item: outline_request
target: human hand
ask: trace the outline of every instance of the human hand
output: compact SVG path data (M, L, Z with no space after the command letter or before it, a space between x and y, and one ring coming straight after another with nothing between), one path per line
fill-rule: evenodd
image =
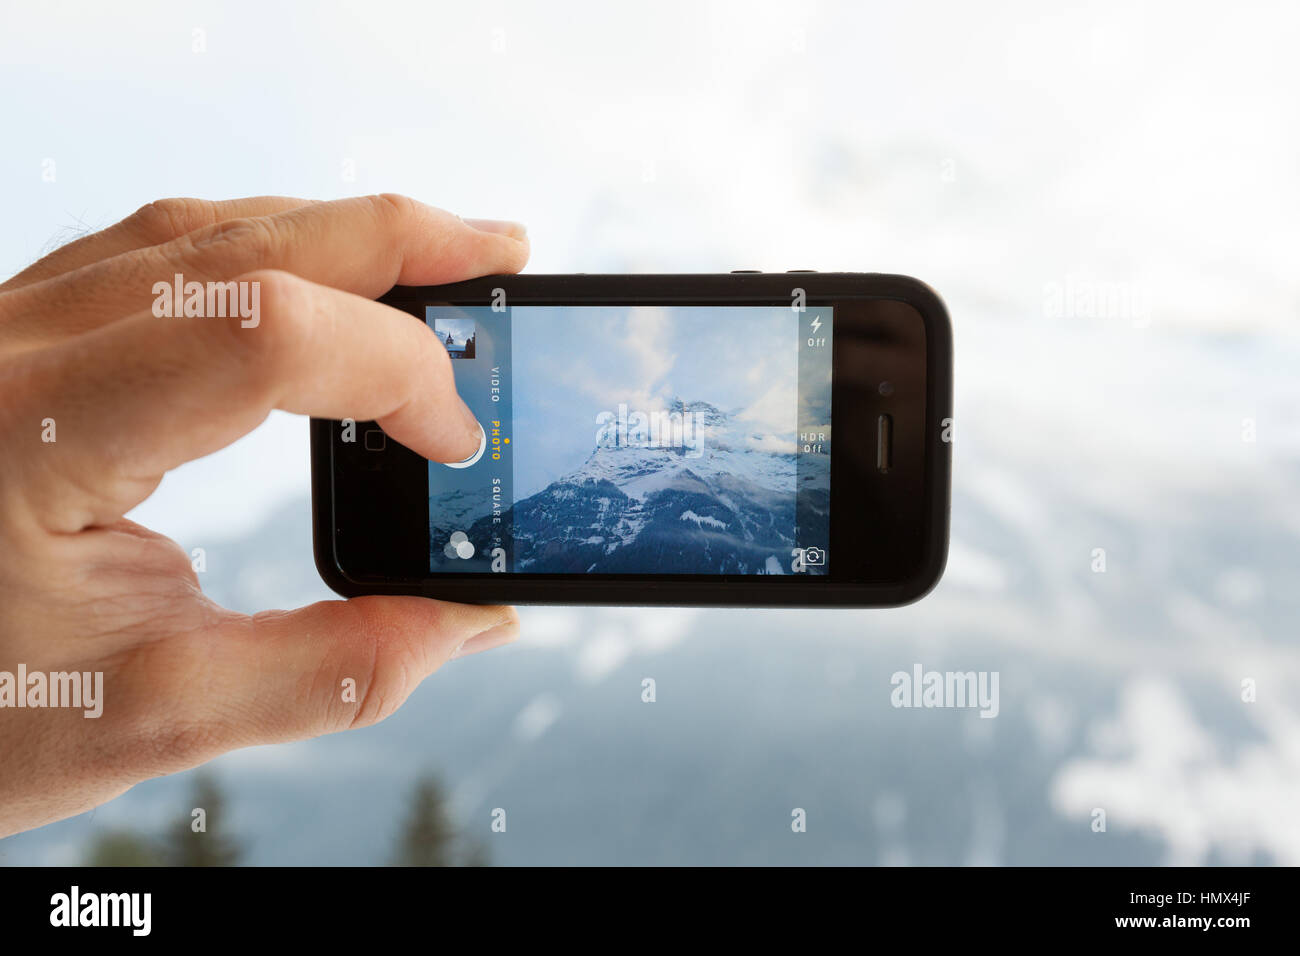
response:
M374 723L393 713L422 679L452 657L513 641L519 626L512 608L466 606L414 597L367 597L245 616L219 607L203 595L189 558L177 544L122 517L155 489L168 469L222 448L257 426L275 408L327 418L376 419L392 438L434 461L460 461L478 449L479 427L456 393L448 355L427 325L371 300L395 284L435 284L521 269L529 253L522 227L509 223L468 221L395 195L328 202L259 198L217 203L171 199L150 204L119 224L65 246L0 286L0 731L0 837L91 809L148 778L180 771L239 747L298 739ZM154 284L171 284L178 273L184 281L257 283L257 319L156 316ZM50 707L57 677L35 707L32 684L17 686L20 666L29 674L102 674L102 692L94 705ZM344 698L347 678L355 680L355 703Z

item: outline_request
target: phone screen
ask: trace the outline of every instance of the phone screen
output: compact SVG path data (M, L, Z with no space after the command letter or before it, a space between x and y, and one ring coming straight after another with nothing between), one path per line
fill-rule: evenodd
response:
M829 573L833 308L828 307L680 305L666 306L436 306L426 306L425 320L451 356L458 391L483 426L485 439L477 457L455 465L428 463L429 571L439 573L760 575Z

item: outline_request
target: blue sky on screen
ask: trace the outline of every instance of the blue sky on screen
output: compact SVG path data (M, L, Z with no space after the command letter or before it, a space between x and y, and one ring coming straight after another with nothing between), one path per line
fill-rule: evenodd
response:
M516 496L523 498L581 464L595 447L598 414L605 411L616 414L620 403L648 413L665 409L672 400L706 401L750 424L756 432L791 436L796 426L797 380L797 324L790 308L652 307L597 307L578 309L529 307L512 309L515 417L514 431L520 451L516 461ZM546 434L544 442L532 442L528 436Z

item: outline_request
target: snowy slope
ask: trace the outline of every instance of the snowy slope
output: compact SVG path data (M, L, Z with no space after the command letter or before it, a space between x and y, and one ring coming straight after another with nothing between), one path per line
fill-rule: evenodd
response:
M700 455L693 457L684 447L639 447L625 444L596 448L582 466L512 508L516 567L533 572L614 573L652 566L666 573L767 573L786 564L794 542L796 470L793 443L752 431L742 421L708 403L676 401L669 411L691 413L697 423ZM471 538L488 530L482 520L471 530ZM789 446L790 454L766 449Z

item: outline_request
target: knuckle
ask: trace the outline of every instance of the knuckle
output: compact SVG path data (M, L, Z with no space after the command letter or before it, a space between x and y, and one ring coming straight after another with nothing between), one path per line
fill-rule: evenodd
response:
M181 239L185 247L182 252L204 264L211 264L214 260L221 271L240 271L255 267L273 257L281 242L281 235L273 220L267 217L246 217L222 221L184 235Z
M148 554L162 576L167 580L182 581L186 584L197 586L199 582L194 567L194 558L178 543L162 535L150 540L148 546Z
M123 222L128 228L151 245L161 244L177 238L211 222L210 212L211 204L203 200L177 197L156 200L141 207Z
M401 706L407 695L409 668L405 660L388 658L380 660L381 655L377 655L366 676L364 689L360 691L356 705L346 724L348 730L374 725L388 718Z
M382 193L367 197L370 203L380 217L387 222L395 222L408 219L415 215L417 208L417 203L411 198L401 194L393 193Z
M421 643L410 639L400 625L371 619L359 609L353 609L357 613L352 630L353 643L345 655L346 664L341 668L338 658L316 678L332 682L334 704L326 717L330 730L344 730L370 726L386 719L398 710L418 683L431 670ZM343 702L337 690L341 676L354 678L356 698L351 702Z

